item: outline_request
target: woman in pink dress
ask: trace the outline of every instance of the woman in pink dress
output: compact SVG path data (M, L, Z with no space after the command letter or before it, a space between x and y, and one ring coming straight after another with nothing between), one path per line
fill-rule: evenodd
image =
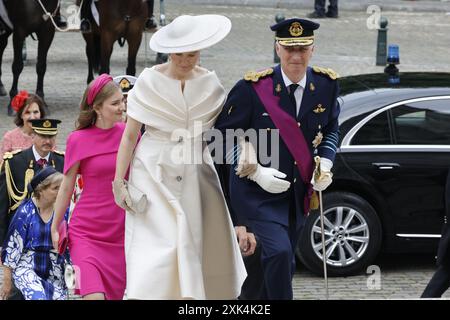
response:
M2 162L3 156L6 152L10 152L22 149L26 149L32 146L32 140L31 136L33 132L30 121L28 120L44 118L45 117L44 104L41 98L34 94L30 94L26 91L20 91L13 99L11 102L11 106L16 113L14 121L17 127L16 128L6 132L0 144L0 163Z
M69 225L69 249L73 265L78 266L80 273L80 281L75 292L87 300L115 300L122 299L125 291L126 279L124 247L125 211L115 204L111 186L114 177L116 156L125 124L121 122L124 109L123 96L120 89L112 80L111 76L102 74L89 85L85 92L82 102L76 130L71 133L67 139L63 181L55 205L55 216L52 226L52 238L55 249L59 239L58 229L70 200L77 174L81 174L84 182L83 190L79 199L75 206Z

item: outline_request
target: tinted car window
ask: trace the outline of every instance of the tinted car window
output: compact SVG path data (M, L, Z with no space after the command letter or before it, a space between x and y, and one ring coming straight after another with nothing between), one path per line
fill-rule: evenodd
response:
M376 116L370 120L360 129L358 131L353 138L351 144L354 145L370 145L391 144L388 115L389 111L385 111Z
M402 105L392 109L393 122L395 141L396 144L413 144L436 145L450 145L450 100L446 99L438 100L426 101Z

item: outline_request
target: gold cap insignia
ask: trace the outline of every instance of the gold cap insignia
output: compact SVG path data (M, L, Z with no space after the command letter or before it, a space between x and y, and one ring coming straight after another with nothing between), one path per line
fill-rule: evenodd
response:
M320 113L324 112L326 109L327 108L323 108L321 104L318 104L316 108L312 110L314 111L313 112L317 114Z
M45 120L47 121L44 121L43 126L45 128L50 128L52 126L50 121L49 120Z
M128 89L130 86L130 81L128 79L124 78L120 81L119 85L121 89Z
M299 22L293 22L290 27L289 29L290 35L294 37L298 37L302 35L303 32L303 28Z
M282 86L278 83L275 88L275 90L278 94L279 93L282 91L281 87Z

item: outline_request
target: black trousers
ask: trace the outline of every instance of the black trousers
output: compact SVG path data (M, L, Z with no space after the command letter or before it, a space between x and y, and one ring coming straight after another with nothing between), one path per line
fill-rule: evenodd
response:
M289 226L283 226L273 222L265 221L253 221L250 223L257 240L257 245L254 255L244 258L244 262L248 275L241 289L240 300L264 300L268 299L285 300L290 300L293 298L292 285L292 281L295 271L295 250L298 240L301 228L297 226L295 207L295 195L293 187L290 199L289 222Z
M264 279L264 275L261 262L261 244L257 238L257 245L254 254L243 258L244 262L247 272L247 277L242 286L240 295L238 300L259 300L264 299L265 295Z
M434 274L421 296L421 298L437 298L441 297L444 292L450 287L450 266L440 265Z
M315 0L315 6L314 4L315 12L318 13L320 15L325 15L325 8L326 0ZM328 13L332 15L337 15L338 13L338 0L329 0Z

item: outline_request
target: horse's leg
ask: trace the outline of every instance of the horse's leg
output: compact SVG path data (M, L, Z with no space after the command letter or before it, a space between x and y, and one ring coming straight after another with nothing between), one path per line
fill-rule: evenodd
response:
M114 35L112 32L105 30L107 28L105 28L101 30L101 51L100 66L100 70L99 74L105 73L109 74L110 70L110 60L114 43L116 39L115 40Z
M100 68L101 50L100 35L98 34L94 34L94 52L93 69L98 75Z
M12 67L13 77L13 82L9 94L11 100L17 94L18 90L18 82L20 74L22 71L24 66L22 52L23 44L25 37L24 33L16 30L13 34L13 47L14 55ZM8 108L8 115L11 116L15 114L11 107L11 103L9 103Z
M44 28L36 33L38 38L38 53L37 57L36 70L38 78L37 83L36 90L36 94L42 98L44 98L44 92L43 88L44 82L44 76L46 71L47 63L47 54L54 37L55 32L54 32L53 26L50 28Z
M93 72L95 60L95 49L94 36L93 32L89 32L91 33L83 33L83 38L85 39L86 45L86 54L88 61L88 72L87 83L90 83L94 78Z
M141 29L138 29L134 31L136 32L131 33L131 37L128 38L128 63L126 71L127 76L128 75L133 75L133 77L136 73L136 59L137 55L141 42L142 38L142 34Z
M1 80L2 70L1 72L2 60L3 54L5 49L7 45L7 41L10 34L11 33L5 33L1 35L0 36L0 96L4 96L6 95L6 91L3 84Z
M18 33L13 33L13 49L14 55L12 67L13 77L13 83L9 93L10 97L13 98L17 94L18 90L18 82L20 74L22 71L24 66L22 53L23 43L25 38L26 37Z

